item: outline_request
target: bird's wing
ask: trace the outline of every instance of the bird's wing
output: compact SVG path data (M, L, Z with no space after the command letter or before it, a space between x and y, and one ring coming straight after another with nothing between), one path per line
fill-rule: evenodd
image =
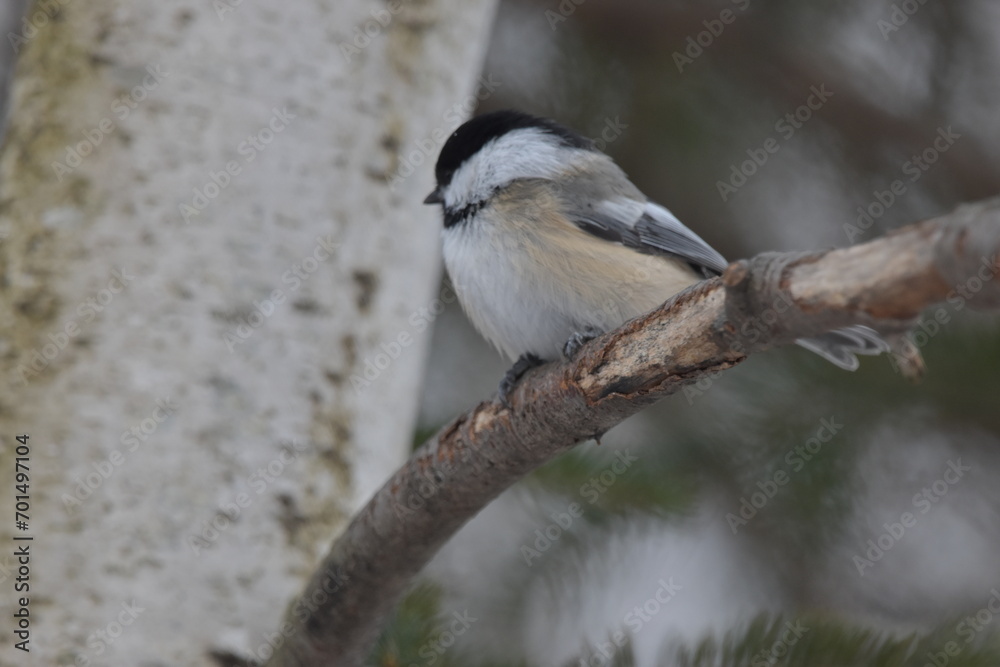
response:
M585 210L579 209L567 212L569 218L581 229L606 240L617 242L643 252L666 255L681 259L708 276L722 273L728 265L724 257L677 219L669 210L652 202L638 200L627 197L619 197L588 204Z

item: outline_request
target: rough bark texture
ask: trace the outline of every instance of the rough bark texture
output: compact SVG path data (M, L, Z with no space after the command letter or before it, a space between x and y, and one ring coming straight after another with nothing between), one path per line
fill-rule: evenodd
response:
M267 659L272 649L263 633L278 624L286 601L300 589L330 540L409 452L428 335L414 327L411 316L433 302L440 268L437 215L419 202L432 186L431 153L468 110L493 14L493 1L423 0L375 4L367 0L318 0L311 2L48 0L35 3L15 28L18 57L0 169L0 444L6 512L12 503L14 436L27 432L31 449L31 654L12 650L9 632L0 651L3 665L215 665ZM405 332L408 343L365 389L351 382ZM0 615L11 620L13 548L0 552ZM0 541L10 546L13 516L0 525Z
M702 378L740 363L749 354L846 325L866 324L889 334L903 333L924 308L942 300L960 298L976 308L1000 308L1000 280L992 280L1000 269L1000 199L959 208L951 215L908 227L864 245L821 253L770 253L732 264L722 277L705 281L674 297L659 309L589 343L572 362L547 365L528 374L513 393L511 410L487 401L452 422L421 447L385 485L339 537L302 597L317 602L315 613L290 615L282 632L289 640L270 665L360 665L384 618L408 582L458 528L524 474L580 442L603 433L640 409Z

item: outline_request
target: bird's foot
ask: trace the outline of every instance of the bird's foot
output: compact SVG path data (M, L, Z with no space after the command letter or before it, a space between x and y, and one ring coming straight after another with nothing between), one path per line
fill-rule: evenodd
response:
M500 402L506 408L511 409L509 398L520 378L531 369L544 364L545 362L537 356L530 353L526 353L521 355L511 368L507 371L500 383L498 389Z
M588 326L581 331L574 332L567 340L563 347L563 354L566 359L571 360L575 357L578 352L585 344L602 334L602 331L592 326Z

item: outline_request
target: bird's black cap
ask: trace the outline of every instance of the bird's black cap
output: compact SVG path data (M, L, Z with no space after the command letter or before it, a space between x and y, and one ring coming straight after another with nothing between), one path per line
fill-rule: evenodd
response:
M593 149L593 142L570 129L554 121L514 110L502 110L477 116L460 126L448 139L442 149L435 167L435 174L438 187L424 201L429 204L441 202L441 190L449 184L455 172L463 163L474 155L487 143L513 130L525 128L536 128L557 137L563 145L574 148Z

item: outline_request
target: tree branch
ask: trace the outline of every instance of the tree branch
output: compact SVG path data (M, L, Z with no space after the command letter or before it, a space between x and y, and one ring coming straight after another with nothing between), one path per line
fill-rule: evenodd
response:
M961 207L946 216L904 228L866 244L820 253L768 253L732 264L722 277L701 282L666 302L662 307L587 344L572 362L549 364L526 375L511 397L512 410L488 401L459 417L419 448L379 491L335 543L282 627L283 642L269 664L276 666L361 665L384 620L407 585L440 548L465 523L520 477L576 444L603 433L645 407L706 376L737 365L749 354L844 326L863 323L889 335L905 333L923 309L939 301L961 299L972 307L1000 309L1000 280L991 280L1000 270L1000 202L999 198Z

